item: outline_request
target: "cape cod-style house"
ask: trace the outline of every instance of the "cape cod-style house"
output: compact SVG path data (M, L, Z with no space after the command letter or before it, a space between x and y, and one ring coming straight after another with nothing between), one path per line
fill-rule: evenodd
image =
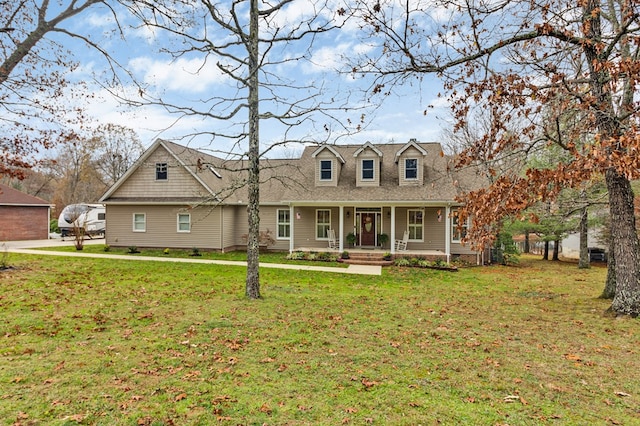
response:
M305 147L299 159L261 159L260 214L260 230L269 233L274 242L269 249L287 251L314 251L376 249L394 253L402 251L449 260L460 257L475 263L480 260L479 254L460 242L466 226L457 227L455 209L461 205L454 200L462 191L479 187L483 179L472 170L459 171L453 170L451 157L445 156L439 143L422 143L412 139L405 144L323 145ZM106 243L112 246L191 248L228 251L246 248L247 227L247 191L244 185L244 163L237 160L225 160L201 151L160 139L149 147L141 157L99 200L106 205L107 230Z

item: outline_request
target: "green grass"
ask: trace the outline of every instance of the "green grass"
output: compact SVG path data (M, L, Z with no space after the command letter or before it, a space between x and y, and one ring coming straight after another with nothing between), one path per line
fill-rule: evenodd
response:
M249 301L244 298L245 267L34 256L10 254L9 262L16 268L0 272L0 417L2 424L93 425L334 425L338 424L451 425L576 425L639 424L640 416L639 322L632 319L614 319L603 314L610 302L598 299L606 272L602 267L579 271L574 265L524 258L518 267L469 268L455 273L421 269L386 268L381 277L261 269L263 300Z
M202 250L198 250L198 256L194 257L194 249L170 249L165 253L165 249L142 248L138 248L139 253L130 253L129 247L109 247L108 251L105 251L105 245L99 244L86 244L83 248L82 253L89 253L111 255L147 256L170 258L190 258L214 260L246 261L247 257L246 251L235 251L223 253L215 251ZM293 260L287 259L288 252L265 251L260 253L260 262L265 263L298 264L320 266L343 267L345 268L349 265L340 262ZM77 252L75 246L59 246L57 247L48 247L40 248L38 250L68 252ZM329 253L337 257L337 253Z

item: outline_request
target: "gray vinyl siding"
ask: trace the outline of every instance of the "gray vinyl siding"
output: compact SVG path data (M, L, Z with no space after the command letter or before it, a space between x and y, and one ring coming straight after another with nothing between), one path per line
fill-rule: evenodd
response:
M186 171L163 147L158 147L158 149L150 155L148 159L138 167L134 173L123 183L111 197L115 198L138 197L142 196L147 197L201 197L206 195L204 189L191 174ZM156 163L168 163L167 181L156 181Z
M223 206L221 209L222 213L220 234L222 234L222 249L225 250L231 249L232 251L236 246L236 236L238 233L238 229L236 225L236 221L237 211L244 208L237 206Z
M445 226L445 207L441 208L423 208L423 241L409 241L408 246L408 250L445 250L446 243ZM396 208L396 226L395 239L401 239L404 232L408 227L407 223L408 219L407 210L421 209L420 207L410 208ZM438 210L441 210L441 218L438 222Z
M235 231L233 237L234 245L240 247L246 247L246 238L244 238L248 233L248 214L246 205L239 205L233 207L234 212L233 221L233 228Z
M316 239L316 210L331 210L331 228L336 230L336 237L341 238L338 234L339 230L339 207L296 207L294 210L294 217L292 221L292 226L295 226L294 233L294 248L309 248L321 250L328 249L328 239L320 240ZM347 228L345 223L345 232L351 232ZM300 219L296 219L299 212Z
M108 245L125 247L134 246L138 247L173 248L186 248L213 249L217 250L221 248L220 219L221 208L203 207L189 209L188 206L129 206L107 205L107 226L106 241ZM177 217L178 213L189 213L191 217L191 232L177 232ZM146 217L146 232L133 232L133 217L134 213L144 213Z

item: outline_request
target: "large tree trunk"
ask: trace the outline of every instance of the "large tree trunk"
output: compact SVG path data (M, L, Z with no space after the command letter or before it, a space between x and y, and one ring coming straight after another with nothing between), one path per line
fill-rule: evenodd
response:
M578 267L581 269L585 269L590 267L590 262L588 248L588 210L586 206L582 208L580 221L579 252L579 260ZM583 190L583 196L585 194Z
M549 241L544 241L544 245L543 260L549 260Z
M561 240L557 239L555 241L554 239L554 244L552 258L553 261L559 261L559 257L560 241Z
M640 268L639 261L640 245L636 231L634 211L634 194L628 179L611 168L606 174L606 181L609 194L611 233L615 266L615 295L612 303L611 310L616 313L637 317L640 313Z
M616 279L615 272L616 266L613 240L610 235L609 240L609 250L607 260L607 276L603 292L600 297L608 299L613 299L615 295L616 289Z
M251 0L250 14L249 57L249 95L248 99L249 105L249 142L248 159L249 163L248 184L248 222L247 257L246 295L250 299L260 299L259 262L259 227L260 223L259 210L259 111L258 47L258 9L257 0Z
M526 230L525 233L524 245L523 250L524 253L529 254L530 252L530 234L528 230Z

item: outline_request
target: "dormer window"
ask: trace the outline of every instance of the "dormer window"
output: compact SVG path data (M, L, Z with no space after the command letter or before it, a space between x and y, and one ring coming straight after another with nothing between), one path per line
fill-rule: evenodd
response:
M337 187L342 168L345 163L344 159L337 149L329 145L322 145L310 155L315 159L315 186L332 187Z
M156 180L163 180L163 181L168 179L168 168L167 163L156 163Z
M330 160L321 160L320 163L320 180L324 181L328 181L332 180L332 161Z
M373 180L374 178L374 160L372 159L365 159L363 160L362 161L362 180Z
M418 160L415 158L409 158L405 159L405 179L408 180L416 180L418 177Z
M421 186L424 184L425 174L424 165L425 167L425 160L428 154L424 147L414 139L412 139L395 153L395 162L398 166L397 168L398 174L399 186Z

